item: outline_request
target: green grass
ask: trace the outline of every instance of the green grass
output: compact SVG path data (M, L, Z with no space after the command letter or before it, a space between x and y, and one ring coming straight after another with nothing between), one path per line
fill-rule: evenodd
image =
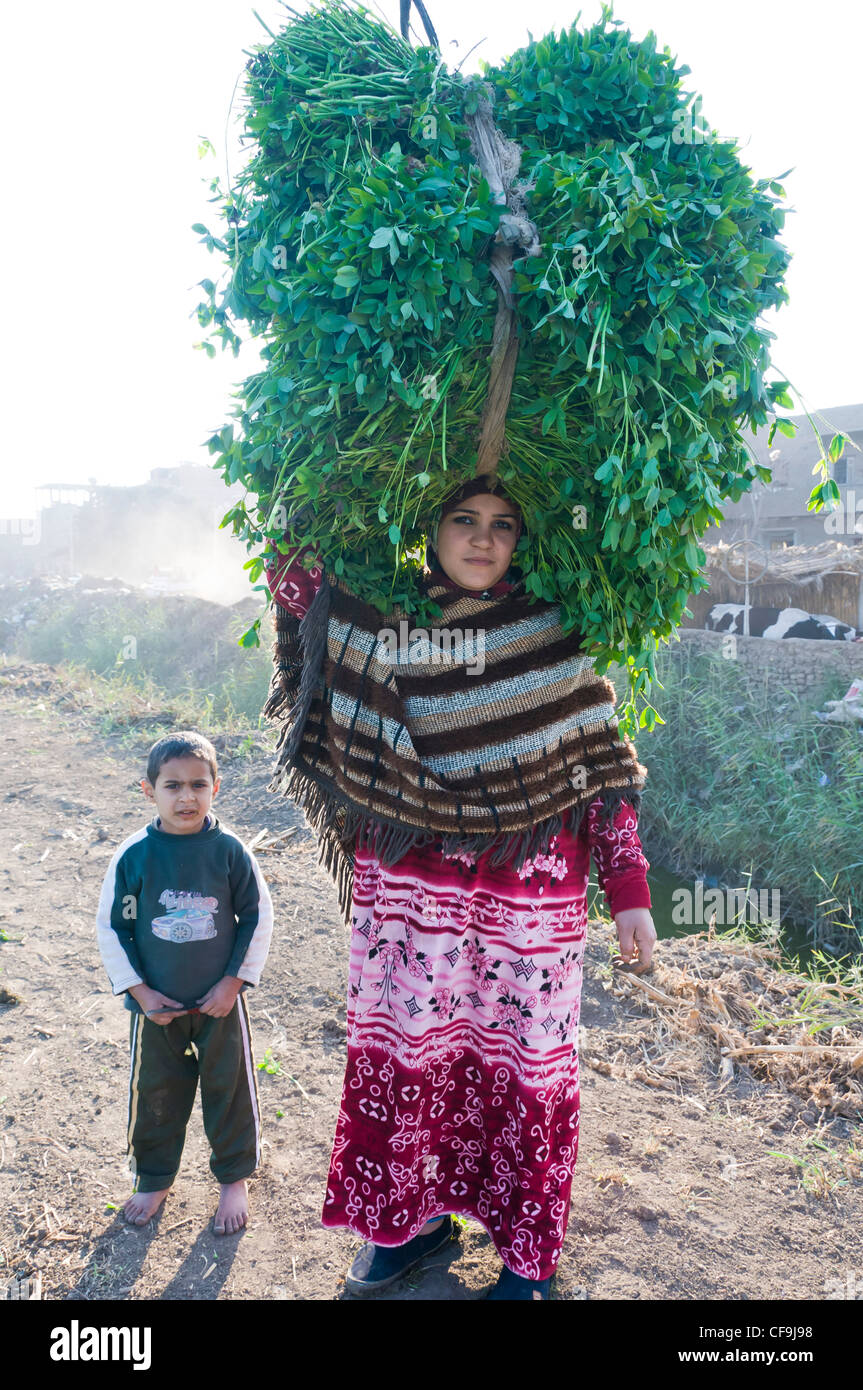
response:
M798 1169L798 1186L811 1195L826 1200L835 1199L836 1192L858 1181L860 1176L859 1153L854 1145L849 1145L846 1154L839 1154L836 1149L827 1145L811 1135L805 1142L822 1151L826 1156L822 1158L803 1157L782 1151L767 1151L772 1156L786 1159Z
M661 654L657 670L664 689L657 694L656 705L666 722L650 735L642 734L636 747L649 772L640 816L640 836L653 848L651 858L693 878L713 872L732 884L750 877L755 887L780 891L782 918L804 926L812 944L843 954L863 950L863 851L859 835L863 819L863 741L856 725L822 724L813 717L826 699L842 697L848 679L829 675L821 687L803 699L747 674L741 663L675 643ZM620 676L614 667L609 674L617 689Z
M122 696L124 687L156 704L179 705L191 711L193 727L221 727L227 722L241 721L256 728L261 727L260 712L265 701L273 665L267 641L258 649L241 649L236 643L250 622L248 612L186 598L143 599L124 595L98 600L68 597L40 605L36 625L20 628L8 657L65 666L102 678Z

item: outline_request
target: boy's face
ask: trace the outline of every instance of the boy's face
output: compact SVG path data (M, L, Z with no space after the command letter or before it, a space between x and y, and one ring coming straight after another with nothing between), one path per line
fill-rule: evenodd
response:
M192 834L201 830L207 812L220 786L220 778L214 781L208 764L196 756L171 758L162 765L154 787L145 777L141 783L145 798L154 802L161 821L161 828L169 833Z

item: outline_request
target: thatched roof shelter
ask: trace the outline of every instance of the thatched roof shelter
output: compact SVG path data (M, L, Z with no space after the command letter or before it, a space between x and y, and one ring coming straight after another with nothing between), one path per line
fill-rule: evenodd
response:
M750 562L750 601L753 606L797 607L816 614L825 613L858 628L863 627L863 545L849 545L836 541L828 540L814 546L791 546L769 551L756 546ZM703 627L706 614L714 603L740 603L744 602L743 553L723 542L703 547L706 557L704 571L709 581L709 589L690 599L688 606L694 617L685 626Z

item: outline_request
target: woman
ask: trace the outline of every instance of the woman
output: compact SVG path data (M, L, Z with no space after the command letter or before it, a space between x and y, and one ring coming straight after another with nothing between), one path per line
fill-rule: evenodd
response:
M505 1263L491 1299L546 1299L565 1233L578 1140L579 1092L577 1041L590 854L618 929L622 956L646 970L656 937L636 816L646 772L616 730L613 686L595 675L577 634L562 635L557 606L530 603L510 561L521 530L521 513L484 477L461 487L442 507L424 584L443 610L442 628L383 652L389 628L373 633L372 613L340 583L283 556L267 572L276 607L279 664L266 714L291 716L280 741L282 772L272 784L300 800L319 837L351 924L346 1071L322 1217L325 1226L347 1226L368 1241L347 1274L347 1288L359 1294L385 1287L456 1236L453 1212L482 1222ZM444 662L436 634L454 631L461 646Z

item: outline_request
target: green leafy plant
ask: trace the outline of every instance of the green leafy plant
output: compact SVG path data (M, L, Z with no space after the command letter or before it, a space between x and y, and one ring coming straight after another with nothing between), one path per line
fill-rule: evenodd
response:
M771 334L757 319L786 300L780 180L752 178L733 140L722 140L696 116L670 53L652 33L638 43L605 6L595 26L547 35L476 77L449 72L436 48L412 48L383 22L348 0L324 0L257 47L247 63L244 119L252 155L230 189L211 184L223 226L194 228L227 262L222 285L205 279L197 317L213 339L238 353L240 321L261 341L262 369L241 383L235 418L208 441L226 483L243 482L248 494L224 519L254 552L247 565L253 585L262 577L264 552L290 534L383 614L398 604L424 622L439 614L417 587L427 534L447 493L474 473L498 295L488 258L505 213L471 153L470 122L484 96L491 95L497 129L521 148L520 188L541 242L539 254L516 258L514 284L520 344L498 476L527 521L515 557L532 595L560 603L566 629L579 628L600 673L614 660L627 670L631 699L621 712L623 729L662 723L650 705L636 711L655 677L655 652L686 614L687 598L706 587L698 538L759 479L770 481L742 434L793 404L786 381L766 382ZM260 640L257 623L241 640L250 646ZM812 506L830 502L816 487Z
M271 1050L268 1046L261 1061L257 1064L257 1068L265 1070L269 1075L277 1075L281 1074L281 1065L279 1061L273 1057Z

